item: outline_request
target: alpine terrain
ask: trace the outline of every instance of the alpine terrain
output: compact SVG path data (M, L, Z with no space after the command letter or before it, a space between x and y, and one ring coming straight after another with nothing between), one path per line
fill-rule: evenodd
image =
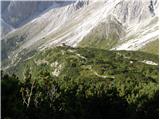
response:
M159 28L158 24L159 20L158 14L159 0L68 0L38 1L12 1L1 1L1 61L2 109L2 118L158 118L159 116L159 62L158 58L159 54Z

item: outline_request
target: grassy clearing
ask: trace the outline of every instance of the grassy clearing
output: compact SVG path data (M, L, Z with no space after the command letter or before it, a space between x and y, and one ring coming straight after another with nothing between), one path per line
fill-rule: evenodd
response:
M158 55L159 55L159 40L158 39L154 41L147 44L142 48L139 50L141 51L153 54Z

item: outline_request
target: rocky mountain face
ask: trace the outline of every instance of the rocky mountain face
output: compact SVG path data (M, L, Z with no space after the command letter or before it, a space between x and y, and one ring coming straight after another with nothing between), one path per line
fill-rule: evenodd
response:
M68 2L58 1L2 1L1 4L2 18L6 23L15 28L21 27L23 25L32 20L41 14L42 14L49 9L58 8L69 4L73 2L72 1Z
M59 1L55 0L46 2L42 1L34 1L30 2L20 1L14 1L2 2L2 10L1 27L3 37L1 41L1 53L2 65L1 69L2 97L2 118L27 118L35 119L42 118L46 119L57 118L95 118L110 118L122 118L142 118L159 118L159 77L158 72L159 67L158 52L159 45L158 37L159 33L158 22L158 0L93 0Z
M144 0L137 0L139 1L135 0L130 1L128 0L123 0L116 5L113 13L120 22L125 24L129 26L131 26L135 24L137 24L153 17L156 15L157 15L158 9L158 1L156 0L148 0L142 1Z
M1 20L1 32L2 34L0 35L4 36L9 32L13 30L13 27L8 24L2 19Z
M18 13L13 10L18 11L23 6L25 2L20 2L14 6L14 4L18 2L14 2L11 4L8 3L4 6L8 6L6 11L2 6L2 17L7 24L11 24L16 27L22 26L7 34L2 40L5 48L4 53L4 59L16 58L12 60L12 64L20 58L19 56L27 54L35 50L42 51L50 47L58 46L64 44L75 47L92 47L105 49L118 50L139 50L154 41L158 41L158 7L159 5L158 0L118 0L84 0L78 0L72 3L67 1L59 2L54 2L53 6L50 2L45 2L46 4L42 2L35 2L26 5L26 9ZM26 18L30 19L30 21L25 22ZM35 17L34 15L39 13L41 14ZM15 42L11 44L14 40ZM30 15L33 15L31 18ZM9 21L7 22L5 20Z

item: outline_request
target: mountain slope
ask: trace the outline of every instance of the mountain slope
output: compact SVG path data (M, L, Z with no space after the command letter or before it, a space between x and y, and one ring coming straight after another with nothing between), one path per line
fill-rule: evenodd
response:
M122 38L122 36L124 36L126 34L125 29L122 24L118 21L117 20L114 16L108 16L108 17L91 30L89 34L87 34L79 44L78 46L82 47L86 47L106 49L110 49L114 47L118 42L118 40Z
M100 49L82 48L72 48L67 46L65 47L58 47L39 52L29 59L25 59L26 55L22 59L15 67L10 68L8 72L18 75L18 78L14 76L10 79L5 76L2 79L3 93L8 90L8 84L15 90L16 85L20 87L17 94L21 97L17 101L8 103L7 107L12 105L16 108L19 103L21 106L21 112L24 111L22 115L17 118L23 118L25 117L30 118L157 118L158 116L158 56L147 54L142 52L128 51L109 51ZM15 78L19 79L19 84L12 84ZM11 116L16 118L18 117L11 114L8 114L2 117ZM3 103L10 100L3 96ZM9 94L8 98L13 98L14 94ZM3 110L6 110L6 104L3 104ZM7 113L14 110L16 109L9 109ZM19 114L18 109L13 113Z
M5 36L5 35L14 29L13 27L8 24L2 19L1 20L1 37Z
M43 1L24 2L20 1L5 2L2 11L7 19L1 19L3 22L3 29L7 29L9 33L4 36L1 41L2 45L1 51L2 65L1 77L2 87L2 118L62 118L111 118L158 118L159 110L159 75L158 42L158 8L159 4L157 0L85 0L70 1L66 0L61 2L53 1L53 6L50 6L52 2L48 2L43 6ZM12 25L17 28L12 31Z
M15 28L19 27L32 20L41 14L45 12L43 11L47 11L47 9L55 8L64 6L68 4L70 4L74 1L65 2L61 1L1 1L1 3L2 9L1 7L2 13L2 18L5 22L9 24L13 27Z
M150 53L159 55L159 40L155 40L157 41L154 41L145 45L145 46L140 49L140 51L142 51Z
M52 9L46 12L40 16L29 22L23 26L10 33L2 39L2 42L6 48L4 54L6 60L11 61L10 58L14 58L13 63L20 58L16 58L21 54L26 54L32 51L37 50L44 50L45 48L57 46L64 44L75 47L83 45L83 47L87 46L106 49L117 50L138 50L148 44L158 39L158 8L159 4L157 0L145 0L147 1L139 0L141 1L134 0L131 2L127 0L114 0L116 1L109 0L105 0L99 1L95 0L91 1L92 0L84 1L79 0L74 3L60 8ZM11 44L14 38L16 45L11 45ZM109 46L110 42L113 45ZM93 33L94 34L94 38L92 38ZM98 31L97 36L95 33ZM103 36L105 38L102 40ZM96 42L96 44L91 44Z
M67 47L58 47L50 49L44 50L46 51L39 52L32 57L29 58L25 56L23 56L21 62L17 64L18 65L11 70L11 71L16 73L17 72L19 71L20 75L22 75L21 73L26 69L22 67L24 67L28 64L34 72L34 69L36 69L40 66L45 64L46 65L50 68L48 69L52 71L50 72L55 72L51 70L58 69L60 69L56 71L60 71L54 76L59 76L59 75L62 71L62 75L64 73L67 68L69 70L70 68L66 67L69 65L67 64L72 64L77 61L77 64L81 64L85 66L86 65L87 66L90 62L94 65L96 65L92 68L95 68L96 71L96 66L99 67L93 62L100 62L99 64L106 64L102 62L105 61L107 66L112 60L112 58L115 64L115 68L115 70L119 68L119 66L116 66L116 64L127 65L131 65L130 68L133 65L152 66L152 63L158 67L158 56L156 55L146 54L142 52L120 51L110 51L98 49L88 48L74 48L66 46ZM151 61L151 64L147 64L147 62L145 63L144 61ZM22 68L18 70L18 67ZM107 60L109 60L108 63L107 62ZM99 70L98 67L97 70Z

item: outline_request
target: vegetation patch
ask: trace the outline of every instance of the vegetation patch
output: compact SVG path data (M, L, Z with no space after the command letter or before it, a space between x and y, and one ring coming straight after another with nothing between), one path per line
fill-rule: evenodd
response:
M156 41L153 41L147 44L143 47L139 50L141 51L153 54L159 55L159 40L154 40Z
M141 52L121 51L110 51L92 48L72 48L67 46L65 47L58 47L40 52L31 58L22 62L22 61L14 67L10 68L15 72L12 76L2 72L2 118L158 118L159 110L158 106L159 102L159 96L158 65L152 65L140 62L145 60L152 61L158 64L158 56ZM61 65L61 69L58 75L51 74ZM37 65L35 61L41 61L41 63ZM45 58L45 62L42 62Z

